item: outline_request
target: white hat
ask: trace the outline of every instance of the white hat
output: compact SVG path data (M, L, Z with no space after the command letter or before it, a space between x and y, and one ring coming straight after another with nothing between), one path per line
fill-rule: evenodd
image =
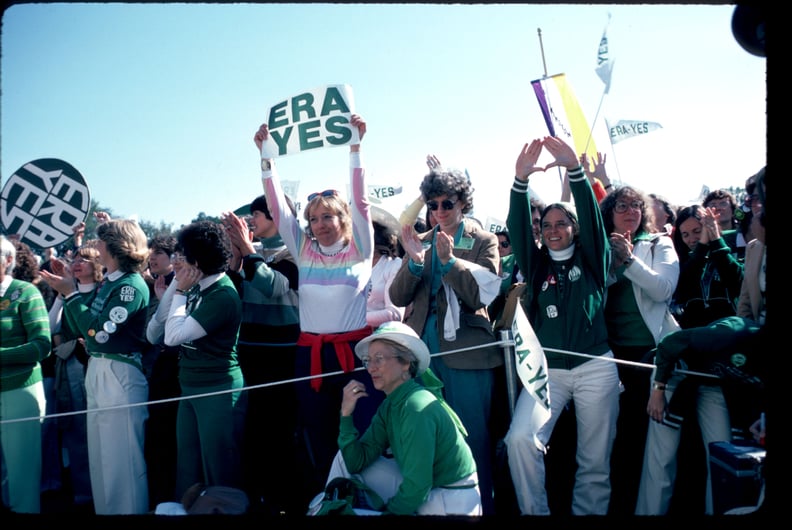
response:
M417 335L415 331L409 326L399 321L390 321L382 324L374 330L372 334L360 341L355 347L355 353L361 360L368 355L368 346L372 341L386 339L399 344L414 354L418 360L417 375L423 374L429 366L430 360L430 354L427 346Z

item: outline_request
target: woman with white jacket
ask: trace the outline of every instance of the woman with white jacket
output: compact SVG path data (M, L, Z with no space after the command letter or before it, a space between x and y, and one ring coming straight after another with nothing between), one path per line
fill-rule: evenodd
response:
M676 287L679 274L679 260L670 237L655 230L652 209L652 202L646 194L632 186L621 186L603 199L600 205L605 228L610 237L612 256L605 313L609 344L616 358L625 361L651 363L651 352L663 336L680 328L669 312L669 304ZM623 389L620 399L620 409L611 461L611 482L612 492L609 513L616 515L630 515L634 513L649 420L645 409L651 382L651 369L620 363L617 368Z

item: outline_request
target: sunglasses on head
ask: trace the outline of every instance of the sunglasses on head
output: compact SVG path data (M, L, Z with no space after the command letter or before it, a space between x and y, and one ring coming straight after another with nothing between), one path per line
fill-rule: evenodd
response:
M309 194L307 199L309 202L318 197L330 197L338 195L338 191L333 189L328 189L323 191Z
M426 203L429 210L434 211L438 210L439 207L442 207L443 210L452 210L455 206L458 201L452 201L447 199L439 203L437 201L431 200Z

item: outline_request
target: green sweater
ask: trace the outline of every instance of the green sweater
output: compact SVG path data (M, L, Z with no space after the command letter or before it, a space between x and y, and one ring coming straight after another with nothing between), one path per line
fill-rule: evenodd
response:
M438 399L414 380L408 380L386 397L378 409L369 427L359 439L352 416L341 416L338 444L350 473L358 473L374 462L389 446L403 476L403 480L395 496L390 499L385 508L386 513L401 515L415 514L417 510L427 499L431 489L454 483L476 471L476 465L469 447L454 421Z
M507 224L516 261L526 280L525 293L521 302L543 348L550 348L599 355L609 351L604 311L606 283L611 258L610 245L600 210L592 188L581 167L569 172L570 186L578 217L579 231L572 258L564 263L553 262L546 248L539 248L534 242L528 184L515 179L512 189ZM549 368L571 369L590 359L563 354L545 350Z
M81 336L85 338L86 350L91 354L128 354L143 351L147 344L145 331L149 291L145 281L139 273L125 273L117 271L106 276L89 305L81 293L74 292L66 298L64 306L65 317L75 324Z
M239 366L236 347L242 315L242 303L232 281L227 275L224 275L204 290L200 290L196 287L190 290L187 301L187 315L195 319L208 334L200 338L183 344L179 364L179 378L182 385L190 387L201 386L227 385L229 381L242 380L242 374Z
M263 248L260 254L251 254L243 257L241 273L233 272L228 273L242 300L242 321L238 340L239 344L268 346L269 345L295 345L300 332L298 298L298 268L279 235L262 240Z
M7 391L22 388L42 381L42 374L39 362L50 355L51 348L48 312L41 294L37 287L31 283L13 278L6 291L0 299L0 391Z

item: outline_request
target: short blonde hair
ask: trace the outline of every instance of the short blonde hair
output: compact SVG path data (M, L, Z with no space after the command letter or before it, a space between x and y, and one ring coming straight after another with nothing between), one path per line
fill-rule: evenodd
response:
M141 272L147 263L150 252L148 246L147 237L136 221L123 219L113 219L97 226L97 237L106 244L108 253L118 261L119 269L124 272Z
M310 222L311 212L321 205L324 206L338 216L343 240L348 243L352 238L352 223L351 210L349 205L337 192L335 195L329 196L320 195L312 199L306 206L303 215L307 223L305 231L308 236L313 239L314 235L311 229Z

